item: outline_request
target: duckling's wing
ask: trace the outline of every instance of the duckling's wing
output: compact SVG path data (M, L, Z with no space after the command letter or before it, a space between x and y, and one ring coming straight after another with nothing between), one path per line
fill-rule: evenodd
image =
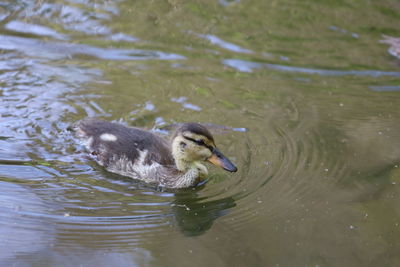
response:
M174 161L167 142L160 137L152 133L137 128L127 127L120 124L96 120L82 120L68 128L75 132L75 136L82 140L87 149L95 156L100 164L106 167L114 161L119 159L124 158L133 163L139 160L143 161L141 164L150 165L156 162L162 165L173 165Z

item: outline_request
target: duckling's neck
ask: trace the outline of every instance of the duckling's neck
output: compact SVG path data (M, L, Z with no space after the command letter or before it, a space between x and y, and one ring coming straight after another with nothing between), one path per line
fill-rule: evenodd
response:
M176 167L180 172L184 172L188 171L191 167L190 163L180 158L174 157Z
M177 158L175 158L175 163L178 170L182 172L186 172L192 170L190 169L195 169L200 173L198 174L206 175L208 174L208 170L207 169L203 164L198 161L192 161L190 162L183 159Z
M199 162L186 162L183 160L176 160L176 165L177 169L182 173L178 175L176 183L176 187L186 187L194 185L196 179L200 177L204 177L208 172L206 167Z
M188 187L194 185L195 182L199 175L198 170L195 168L191 168L184 172L181 172L178 176L176 180L175 187L179 188Z
M208 173L207 169L204 165L197 161L194 161L190 162L178 156L174 158L175 160L176 167L180 173L177 178L176 183L176 187L186 187L193 186L198 178L206 176Z

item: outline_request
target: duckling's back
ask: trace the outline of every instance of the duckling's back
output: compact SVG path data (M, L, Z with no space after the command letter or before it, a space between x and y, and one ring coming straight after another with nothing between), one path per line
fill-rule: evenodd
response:
M174 167L174 161L168 143L160 137L150 132L136 128L126 127L120 124L97 120L82 120L73 125L68 129L74 132L76 137L79 138L90 152L96 159L99 164L105 167L110 171L135 178L145 180L151 180L153 176L157 176L160 169L166 166Z

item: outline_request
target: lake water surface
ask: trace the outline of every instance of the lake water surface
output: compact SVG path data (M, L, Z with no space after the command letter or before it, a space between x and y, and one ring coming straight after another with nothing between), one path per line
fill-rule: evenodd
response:
M394 0L370 1L339 0L314 1L210 0L197 1L63 0L52 1L11 0L0 3L0 266L19 266L400 266L400 60L381 42L383 35L400 37L400 3ZM108 173L89 159L66 130L69 124L88 116L151 129L186 121L210 124L218 146L240 169L235 175L210 166L209 182L195 188L173 191L153 187L128 178Z

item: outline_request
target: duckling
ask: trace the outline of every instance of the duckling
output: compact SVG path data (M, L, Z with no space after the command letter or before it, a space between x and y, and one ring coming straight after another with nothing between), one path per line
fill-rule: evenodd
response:
M150 183L155 183L167 188L183 188L195 185L198 179L207 175L208 171L203 162L207 161L230 172L237 172L237 167L217 149L213 137L207 128L198 123L185 123L176 130L170 143L161 137L151 132L137 128L128 127L115 123L91 119L79 121L67 129L73 131L76 137L81 140L100 166L104 166L108 171Z

